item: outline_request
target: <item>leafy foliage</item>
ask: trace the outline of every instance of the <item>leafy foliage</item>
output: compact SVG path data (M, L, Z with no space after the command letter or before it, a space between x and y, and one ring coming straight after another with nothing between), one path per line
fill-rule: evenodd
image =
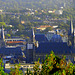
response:
M20 64L15 64L15 69L12 69L11 67L11 71L9 75L23 75L23 74L22 70L18 70L20 69Z
M0 75L8 75L8 74L4 72L4 64L2 60L2 57L0 60Z
M56 56L55 55L53 51L52 51L50 55L48 56L46 56L46 58L43 64L40 65L42 66L41 69L39 68L40 64L38 60L37 64L36 62L34 68L33 67L34 70L34 74L37 75L38 75L38 71L39 73L39 75L73 75L74 74L74 70L75 68L73 64L72 63L68 63L68 65L65 59L65 56L62 57L62 59Z
M73 2L70 0L65 0L67 1L63 0L64 1L60 0L1 0L0 3L1 7L0 5L0 8L9 9L19 9L17 10L21 9L22 9L26 8L24 7L29 8L27 7L32 8L36 8L34 9L39 8L57 8L61 6L64 6L66 3L66 7L70 7L73 6ZM14 13L14 10L13 11ZM18 12L19 11L17 11L17 12Z
M25 75L32 75L34 74L30 71L31 70L27 68L27 73L26 71Z
M67 57L63 56L61 57L63 58L59 58L57 55L56 57L54 53L52 50L50 55L46 55L46 57L43 63L41 65L39 61L40 60L39 58L37 62L35 62L35 66L33 68L34 72L31 72L30 69L27 69L26 73L24 74L27 75L75 75L75 64L73 65L74 64L69 62L68 64L65 59ZM4 72L4 68L3 67L4 65L1 58L0 63L0 74L3 75L23 75L23 71L21 70L20 69L21 65L20 67L20 64L15 64L15 68L13 68L15 69L11 68L11 72L8 74Z

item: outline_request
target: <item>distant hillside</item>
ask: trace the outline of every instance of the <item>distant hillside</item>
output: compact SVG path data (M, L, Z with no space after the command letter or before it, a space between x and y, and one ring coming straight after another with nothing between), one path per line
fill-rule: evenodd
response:
M36 8L34 9L39 8L43 8L41 9L46 8L57 8L61 6L70 7L73 5L73 0L0 0L0 8L3 9L16 9L29 8Z

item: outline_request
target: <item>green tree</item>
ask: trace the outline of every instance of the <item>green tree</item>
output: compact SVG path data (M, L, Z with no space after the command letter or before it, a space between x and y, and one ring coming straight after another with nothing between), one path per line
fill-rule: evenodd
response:
M45 31L48 31L46 32L51 31L54 29L51 27L47 27Z
M7 38L12 36L10 34L6 34L6 38Z
M22 33L20 36L20 37L24 38L25 37Z
M2 60L2 57L0 60L0 75L8 75L8 74L4 72L4 64Z
M40 75L40 70L39 65L40 67L39 59L36 63L35 61L35 66L33 67L34 73L34 75Z
M19 30L20 31L21 31L26 28L22 25L20 24L18 24L17 27Z
M41 32L46 34L48 31L52 31L54 29L52 27L48 27L43 31Z
M5 28L6 26L5 22L0 22L0 27L4 26Z
M0 22L4 22L4 20L3 15L0 15Z
M39 61L35 63L35 65L33 69L34 69L34 75L39 75L37 74L42 75L71 75L75 74L75 65L72 65L74 64L69 62L68 65L65 59L67 57L63 56L62 55L62 59L57 56L56 57L53 51L50 52L52 53L48 56L47 54L44 62L45 63L40 64L42 65L41 70L40 67L39 69L40 65Z
M34 74L30 71L31 70L27 68L27 70L25 74L26 75L32 75Z

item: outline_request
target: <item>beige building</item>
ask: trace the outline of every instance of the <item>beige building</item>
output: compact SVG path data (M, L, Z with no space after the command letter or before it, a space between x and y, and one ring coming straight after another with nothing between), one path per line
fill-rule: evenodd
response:
M49 25L42 25L36 29L44 30L49 27L53 27Z

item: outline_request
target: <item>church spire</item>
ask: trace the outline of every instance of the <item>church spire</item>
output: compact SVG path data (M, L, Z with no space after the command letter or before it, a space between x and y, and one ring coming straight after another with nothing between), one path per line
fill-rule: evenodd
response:
M33 44L35 41L35 37L34 28L32 28L32 40Z
M2 25L1 34L1 39L4 40L4 32L3 27Z
M73 23L71 18L70 25L70 34L73 34L74 33L73 24Z
M70 24L70 28L68 36L68 45L74 47L74 32L72 19L71 18Z

